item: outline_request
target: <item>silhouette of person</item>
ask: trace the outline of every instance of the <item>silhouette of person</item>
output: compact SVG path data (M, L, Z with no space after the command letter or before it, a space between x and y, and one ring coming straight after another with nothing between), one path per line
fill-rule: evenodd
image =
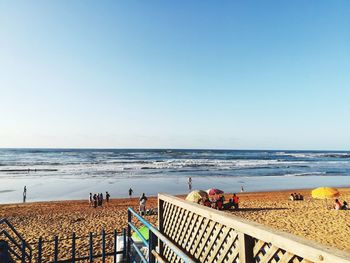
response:
M27 202L26 201L27 190L26 186L24 186L23 197L23 203Z

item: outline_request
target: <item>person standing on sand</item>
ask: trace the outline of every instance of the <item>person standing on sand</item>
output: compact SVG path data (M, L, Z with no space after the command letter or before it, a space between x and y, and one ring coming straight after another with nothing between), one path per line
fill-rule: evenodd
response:
M129 198L131 198L133 193L133 191L131 187L129 190Z
M94 194L93 197L93 207L96 208L98 203L98 200L96 199L98 199L96 194Z
M102 208L103 204L103 195L101 192L99 195L99 206L101 206Z
M90 193L89 196L89 206L93 206L93 200L92 193Z
M26 186L24 186L23 197L23 203L27 202L26 201L27 190Z
M147 196L146 198L145 193L143 193L139 200L140 202L140 213L141 215L145 215L146 210L146 206Z

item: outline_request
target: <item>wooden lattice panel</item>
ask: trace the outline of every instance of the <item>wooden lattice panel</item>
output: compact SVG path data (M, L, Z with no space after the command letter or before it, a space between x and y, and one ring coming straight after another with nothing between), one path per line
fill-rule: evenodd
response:
M190 254L192 257L200 262L236 262L238 258L238 234L232 229L207 218L203 217L183 208L178 207L169 203L163 202L164 219L162 227L163 232L168 238ZM171 262L181 262L181 260L164 244L164 258Z
M267 243L261 240L255 239L254 240L254 244L253 253L255 262L259 262L266 263L264 262L273 263L285 262L296 263L310 263L312 262L305 259L304 259L284 250L279 248L275 246L270 243Z

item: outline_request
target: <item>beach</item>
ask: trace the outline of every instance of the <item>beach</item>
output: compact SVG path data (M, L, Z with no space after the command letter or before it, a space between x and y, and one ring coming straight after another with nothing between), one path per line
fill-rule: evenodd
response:
M85 247L79 253L83 254L88 252L88 235L90 231L97 235L95 245L97 250L100 243L100 233L103 228L107 234L107 247L111 245L111 233L115 228L120 234L127 224L127 207L133 207L136 211L138 208L138 198L112 199L109 204L96 208L89 207L88 201L33 202L33 203L0 205L0 218L7 218L23 236L30 243L34 246L38 241L38 237L42 236L44 241L52 241L57 234L60 239L60 252L62 257L70 253L72 231L76 233L77 237L85 237L78 242L77 246ZM349 221L350 211L336 211L331 209L334 200L315 200L311 198L309 189L307 190L298 190L246 193L239 193L240 201L240 209L236 211L228 211L230 214L280 230L297 235L316 242L350 252L350 232L346 231L349 227ZM305 201L289 201L289 195L294 191L304 195ZM350 200L350 188L341 188L339 200ZM53 251L53 242L47 242L42 254L50 255ZM157 207L157 197L149 197L147 207ZM145 216L152 224L157 225L157 216ZM231 194L226 194L225 198L230 198ZM184 198L184 194L179 197Z

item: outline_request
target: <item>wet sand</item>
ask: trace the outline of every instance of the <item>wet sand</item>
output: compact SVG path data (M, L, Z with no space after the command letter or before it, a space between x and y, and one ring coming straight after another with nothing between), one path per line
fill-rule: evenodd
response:
M88 232L96 233L94 247L99 250L101 242L100 233L103 228L107 233L107 247L111 248L113 235L109 234L115 229L120 233L127 223L127 208L131 206L136 210L138 209L138 198L134 199L112 199L109 204L95 209L90 207L87 201L69 201L0 205L0 218L7 218L23 236L27 240L35 247L39 236L42 236L44 241L52 241L55 235L64 240L60 242L60 255L64 257L70 254L71 239L72 231L76 233L77 237L85 237L77 241L77 245L85 248L80 251L81 255L88 253ZM350 211L336 211L331 209L334 200L315 200L310 197L310 190L297 190L296 192L303 194L306 200L302 201L289 201L289 196L292 191L286 191L251 193L239 193L241 210L227 212L249 220L253 221L318 242L322 244L335 247L350 252L350 230ZM339 189L341 194L338 199L350 201L350 188ZM53 242L46 242L42 253L47 256L53 252ZM157 207L157 197L150 197L147 206ZM157 216L145 216L153 225L157 224ZM225 197L230 198L230 194Z

